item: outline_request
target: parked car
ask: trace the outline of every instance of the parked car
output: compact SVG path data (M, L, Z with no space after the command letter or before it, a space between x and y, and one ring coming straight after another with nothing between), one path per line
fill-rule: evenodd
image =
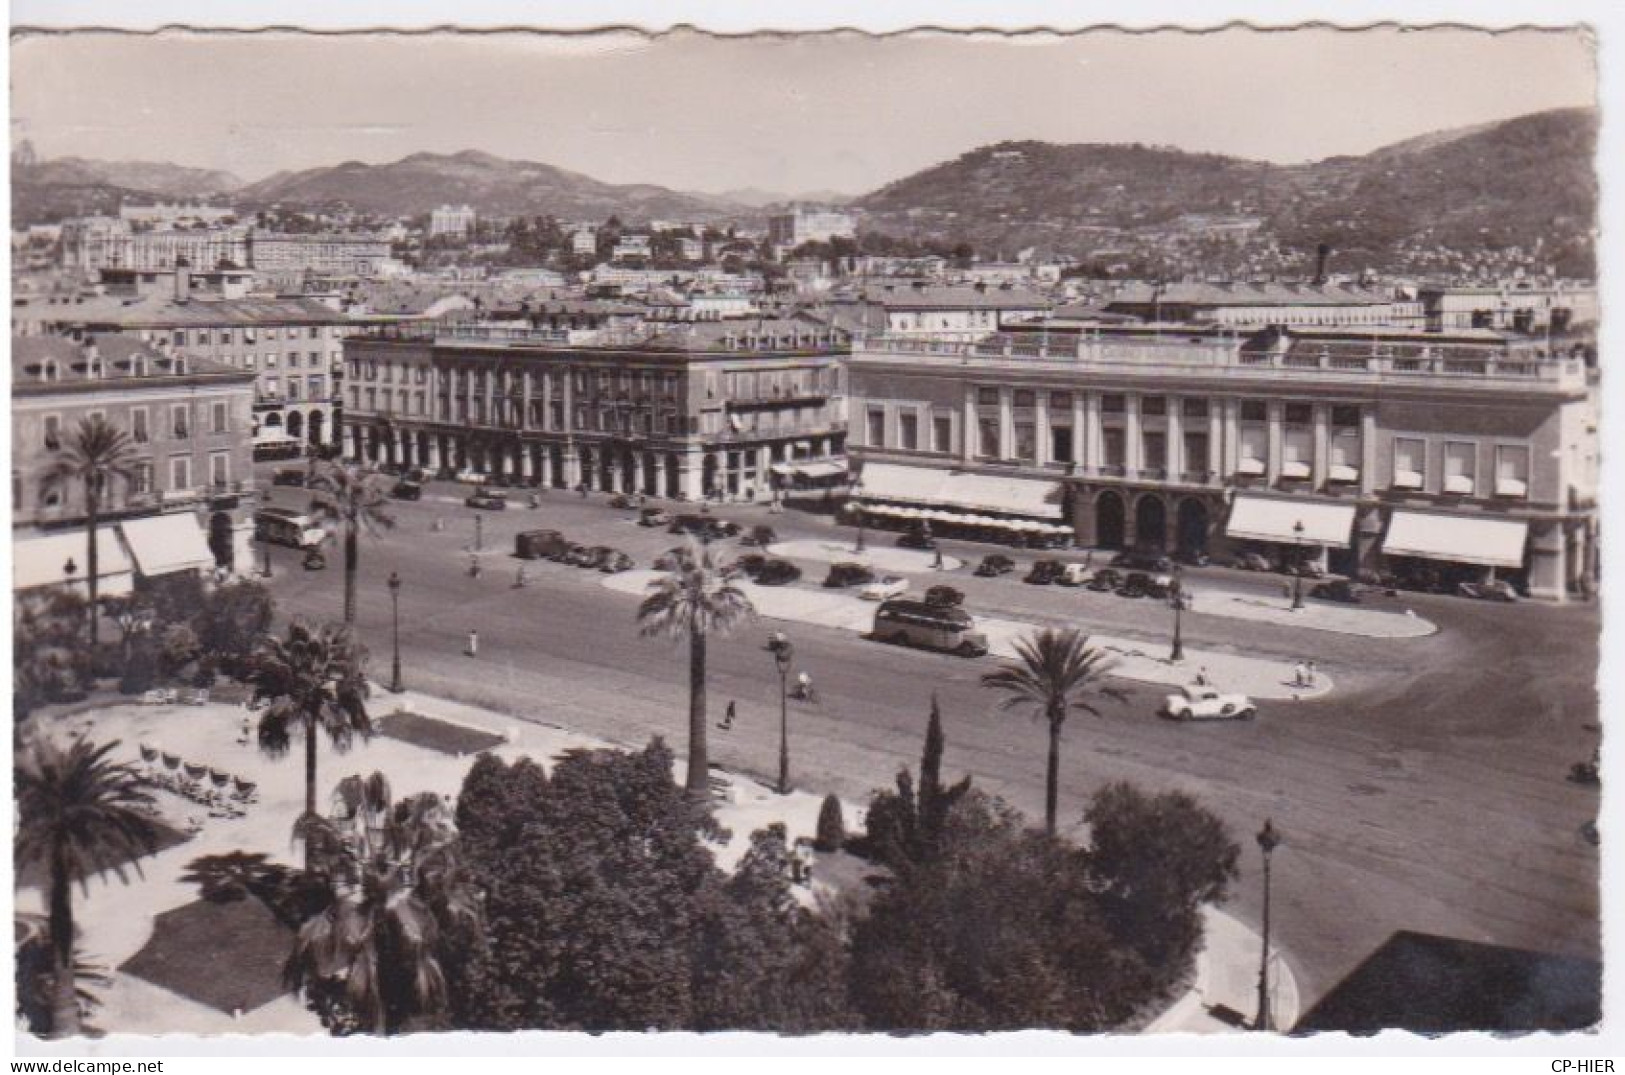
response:
M1170 591L1171 579L1167 576L1157 576L1142 572L1131 572L1124 578L1115 592L1119 596L1131 598L1149 597L1154 598L1165 598Z
M1309 596L1316 599L1348 604L1357 604L1361 602L1360 594L1348 580L1337 579L1316 584L1310 591Z
M1164 716L1180 720L1250 720L1256 716L1256 707L1250 698L1241 693L1222 693L1208 685L1186 685L1176 693L1166 695L1161 712Z
M965 596L963 592L951 586L940 584L929 587L924 596L924 603L933 607L944 608L959 607L963 605Z
M647 527L668 526L672 521L672 516L665 509L657 507L647 507L642 509L638 520L639 525Z
M849 562L833 563L822 585L828 588L843 588L872 583L876 577L872 569L862 564Z
M739 538L740 545L748 547L756 547L765 548L778 542L778 537L775 530L770 526L759 524L753 526Z
M601 545L589 547L584 562L580 566L598 570L608 560L619 552L611 547Z
M1065 572L1065 565L1061 561L1049 559L1041 559L1034 562L1028 574L1024 577L1023 581L1030 584L1041 585L1048 585L1059 581Z
M391 496L397 499L408 501L421 501L424 486L421 482L404 479L395 484L391 491Z
M769 559L766 555L756 553L749 553L737 557L734 562L740 572L749 578L754 579Z
M670 533L689 533L707 540L713 540L735 536L740 532L739 526L726 520L716 519L706 515L679 515L673 520L668 528Z
M1086 585L1093 576L1094 572L1088 565L1075 563L1066 563L1064 567L1062 573L1055 581L1061 585L1068 586L1079 586Z
M507 497L505 492L486 489L480 489L465 499L465 505L471 508L483 510L505 510L507 506Z
M324 554L318 548L311 548L305 554L303 560L303 566L306 571L323 570L327 566Z
M668 550L655 558L651 565L654 570L661 571L672 571L677 567L680 555L686 550L680 546Z
M591 567L596 566L594 562L595 553L592 548L576 543L572 543L565 552L562 561L572 566L583 567Z
M1069 548L1073 542L1071 534L1051 533L1033 533L1025 536L1024 546L1031 549L1052 550Z
M1089 589L1096 592L1114 592L1121 586L1123 579L1122 573L1112 568L1103 568L1096 571L1085 585Z
M766 559L754 577L757 584L765 586L776 586L785 585L799 579L802 574L801 568L789 561L780 559Z
M611 549L599 562L598 569L605 573L618 573L630 570L635 566L634 560L627 554L621 551Z
M991 554L984 557L973 572L977 577L994 577L1012 572L1016 566L1014 561L1009 557L1001 554Z
M899 536L896 543L899 547L923 550L934 550L937 546L936 540L928 533L916 529L905 533Z
M609 500L609 506L618 509L630 509L640 507L642 499L639 494L616 494Z
M1172 559L1182 565L1194 567L1205 567L1210 565L1211 559L1207 552L1191 549L1180 549L1173 554Z
M1231 563L1232 567L1242 570L1264 572L1273 570L1272 564L1266 556L1256 552L1243 552L1236 554Z
M1486 600L1510 603L1519 600L1519 596L1511 584L1504 580L1497 579L1481 583L1464 582L1459 585L1458 592L1463 596L1481 600Z
M1284 573L1290 576L1295 575L1305 578L1320 579L1325 577L1326 571L1316 560L1306 560L1294 565L1287 565L1284 569Z
M489 476L477 471L467 469L456 472L454 479L458 482L471 485L482 486L489 483Z
M523 531L515 537L515 555L522 559L555 559L560 552L567 551L569 544L559 530L544 530Z
M305 487L308 471L302 467L286 467L275 470L272 479L272 484L276 486L286 486Z
M864 585L860 591L860 597L866 600L882 601L903 596L908 591L908 580L902 576L888 575Z
M1173 560L1158 550L1129 550L1117 554L1110 562L1110 566L1135 571L1165 573L1172 570Z

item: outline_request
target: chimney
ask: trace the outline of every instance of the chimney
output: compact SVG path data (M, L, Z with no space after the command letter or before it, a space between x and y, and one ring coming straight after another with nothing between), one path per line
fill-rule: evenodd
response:
M189 261L183 256L176 259L174 273L174 301L179 304L185 304L190 300L191 284Z
M1316 271L1313 282L1316 287L1323 286L1326 281L1326 265L1332 250L1328 243L1321 242L1317 248Z

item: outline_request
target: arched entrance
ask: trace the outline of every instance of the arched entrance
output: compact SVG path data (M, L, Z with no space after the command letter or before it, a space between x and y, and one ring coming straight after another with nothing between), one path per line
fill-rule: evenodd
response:
M1208 552L1209 513L1205 504L1194 498L1186 498L1180 501L1177 514L1177 550L1182 552L1197 553L1204 553Z
M310 412L307 423L308 439L310 444L318 446L324 444L323 436L325 421L325 417L322 411L317 410Z
M1123 499L1120 494L1113 491L1106 491L1099 494L1095 503L1096 525L1096 539L1095 544L1103 548L1114 549L1121 549L1125 542L1126 511Z
M230 515L223 511L217 511L210 516L209 526L208 545L215 559L216 565L229 570L234 567L233 522Z
M292 411L287 414L286 425L286 431L289 436L295 439L303 438L304 431L304 418L301 412Z
M1135 511L1135 518L1137 542L1142 548L1163 550L1167 543L1167 510L1162 498L1155 494L1144 494L1137 500Z

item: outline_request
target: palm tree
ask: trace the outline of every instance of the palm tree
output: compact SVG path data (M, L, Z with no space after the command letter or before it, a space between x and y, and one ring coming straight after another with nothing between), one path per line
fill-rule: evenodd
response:
M88 877L110 871L126 882L125 865L140 869L136 859L157 849L157 832L145 809L153 803L144 778L133 765L108 760L118 742L97 746L79 737L65 749L43 735L23 745L14 772L19 821L15 855L19 865L42 862L48 870L48 928L53 960L52 1035L61 1038L80 1033L79 991L76 980L72 884L76 879L87 893Z
M711 634L726 634L756 613L748 597L735 583L739 573L736 563L721 564L709 544L698 543L691 537L678 553L674 569L649 583L648 592L636 613L642 636L688 637L690 652L690 692L688 761L686 789L696 799L710 794L706 736L706 641Z
M481 896L460 860L451 813L441 795L423 792L398 803L391 801L387 779L377 772L365 781L353 776L342 782L335 796L344 800L348 816L309 819L310 843L323 848L322 863L330 888L330 905L300 927L284 973L290 987L312 997L331 1030L363 1029L383 1036L401 1031L411 1017L438 1014L448 1007L447 963L481 919Z
M355 617L355 595L359 556L359 534L363 530L376 537L384 530L394 528L396 520L384 508L388 498L383 475L371 467L328 462L313 466L309 486L312 492L311 512L320 519L344 529L344 624L353 624Z
M75 483L82 485L86 504L88 612L90 645L93 655L97 645L99 632L98 618L99 554L97 534L103 503L115 478L130 482L134 476L136 464L136 448L128 436L100 415L94 415L81 421L64 442L41 478L43 489L58 490Z
M1105 696L1120 702L1128 700L1126 694L1103 681L1117 662L1105 653L1090 646L1088 636L1074 629L1044 628L1014 642L1018 660L982 676L982 686L1008 694L999 705L1000 710L1026 709L1047 721L1049 734L1045 826L1048 836L1056 834L1061 732L1070 710L1075 709L1102 716L1090 699Z
M326 624L316 628L298 620L289 626L285 639L268 636L248 659L244 680L253 691L252 705L263 706L258 725L259 746L275 758L288 753L295 729L303 730L305 740L306 800L303 820L316 816L317 740L323 732L338 752L346 750L356 736L369 737L373 729L365 707L364 652L353 640L349 627ZM311 859L311 848L306 842L307 867Z

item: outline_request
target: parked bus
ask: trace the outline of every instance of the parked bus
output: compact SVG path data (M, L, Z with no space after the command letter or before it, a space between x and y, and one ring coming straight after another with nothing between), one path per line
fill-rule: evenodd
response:
M309 516L292 509L266 507L258 510L254 515L256 540L302 549L318 547L326 537L326 531Z
M903 599L894 599L883 602L876 612L872 634L874 639L899 645L916 646L971 657L985 655L989 649L986 635L975 629L975 618L961 608L932 606L922 601Z

